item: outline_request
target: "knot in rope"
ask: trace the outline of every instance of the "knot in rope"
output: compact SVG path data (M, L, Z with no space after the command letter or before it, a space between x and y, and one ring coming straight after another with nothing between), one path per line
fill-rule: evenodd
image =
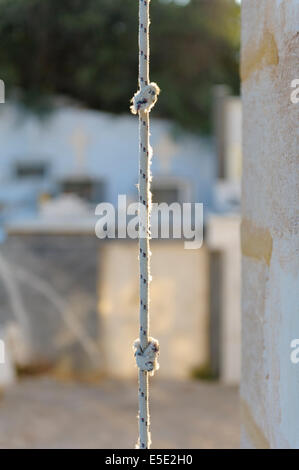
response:
M140 344L140 340L138 338L134 343L134 355L136 359L137 366L140 370L148 372L152 375L154 375L154 372L159 369L158 357L159 355L159 343L156 339L149 337L149 341L147 346L143 351Z
M135 93L131 101L132 103L130 109L133 114L137 114L139 111L150 112L157 100L158 96L160 92L160 89L156 83L152 82L148 85L147 85Z

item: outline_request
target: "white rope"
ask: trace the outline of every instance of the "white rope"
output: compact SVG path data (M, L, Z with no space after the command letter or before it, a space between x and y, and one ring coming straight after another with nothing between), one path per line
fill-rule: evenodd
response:
M146 211L139 210L139 249L140 271L140 328L139 339L135 341L134 348L137 365L139 369L139 439L136 447L142 449L150 448L151 442L150 429L148 372L152 375L158 368L157 358L159 353L159 342L149 337L149 294L150 272L150 251L149 247L150 233L150 222L151 194L150 190L151 174L150 168L152 153L149 140L150 133L149 126L149 113L156 101L160 91L158 86L154 83L149 83L149 6L150 0L139 0L139 90L134 96L132 100L131 112L139 115L139 182L138 186L139 196L139 203L143 205Z

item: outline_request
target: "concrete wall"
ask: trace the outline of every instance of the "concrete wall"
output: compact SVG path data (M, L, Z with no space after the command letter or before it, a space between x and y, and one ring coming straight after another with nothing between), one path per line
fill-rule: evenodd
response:
M208 291L209 287L208 270L209 259L207 251L203 246L200 250L185 250L183 241L152 241L151 248L152 256L151 313L150 333L160 341L161 351L159 376L181 378L190 377L193 368L206 365L209 359L209 345L208 328L209 318ZM105 267L105 277L100 287L100 312L103 317L103 327L108 372L119 377L136 376L136 365L130 346L138 336L139 283L136 275L138 271L137 244L133 242L114 241L105 244L103 259Z
M243 297L242 301L243 315L242 325L243 329L243 373L241 390L243 419L242 446L248 448L299 448L299 364L293 364L290 359L291 350L290 343L295 338L299 338L298 283L299 279L298 232L299 183L298 176L298 136L299 104L292 104L290 97L292 80L299 77L299 0L242 0L242 60L243 120L243 205L241 237L243 261Z

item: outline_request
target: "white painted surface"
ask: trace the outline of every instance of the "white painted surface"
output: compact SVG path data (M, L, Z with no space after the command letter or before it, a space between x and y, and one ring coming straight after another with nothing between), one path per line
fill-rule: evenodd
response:
M161 377L182 378L190 377L193 369L207 364L209 352L209 319L208 294L209 290L208 269L208 252L203 246L200 250L185 250L183 241L152 241L151 250L153 254L151 259L153 280L151 287L151 308L150 335L159 338L161 353L159 358L160 368L157 374ZM114 241L105 244L103 256L105 275L99 287L99 311L103 319L102 325L104 333L105 349L107 353L106 363L109 374L121 377L136 377L137 370L133 354L133 342L138 336L138 279L136 275L138 271L137 244L133 242Z
M28 162L49 163L47 182L56 181L64 177L92 176L105 182L105 201L116 204L118 194L127 194L129 198L137 198L136 185L138 177L138 145L136 145L138 134L138 122L132 115L122 116L115 116L110 114L72 106L59 106L43 121L29 113L23 114L11 102L0 106L0 177L1 183L0 200L7 198L10 189L10 200L20 189L14 183L13 179L16 163ZM152 171L154 177L164 176L179 177L190 185L190 201L204 202L209 207L212 203L212 182L215 176L215 159L210 140L206 138L199 138L185 132L175 135L174 127L169 121L153 118L151 128L151 143L154 148ZM23 181L21 189L25 190Z
M243 154L244 158L243 185L243 216L244 230L242 234L243 268L243 373L241 390L243 414L243 431L242 446L250 448L299 448L299 366L290 361L290 344L292 339L299 338L299 316L298 303L299 281L298 208L299 204L298 141L299 105L292 104L290 99L292 79L299 77L299 0L243 0L242 5L243 14L242 37L243 118Z

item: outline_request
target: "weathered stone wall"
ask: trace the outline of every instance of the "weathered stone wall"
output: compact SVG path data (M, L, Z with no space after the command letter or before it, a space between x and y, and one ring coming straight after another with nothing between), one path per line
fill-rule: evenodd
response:
M299 0L242 0L242 65L241 69L243 100L243 200L241 238L243 261L243 293L242 306L243 310L242 385L241 389L243 420L242 446L252 448L299 448L299 364L293 364L290 359L290 343L295 338L299 338L298 284L299 268L298 224L299 188L298 167L299 141L298 137L299 105L291 102L291 82L299 76Z

